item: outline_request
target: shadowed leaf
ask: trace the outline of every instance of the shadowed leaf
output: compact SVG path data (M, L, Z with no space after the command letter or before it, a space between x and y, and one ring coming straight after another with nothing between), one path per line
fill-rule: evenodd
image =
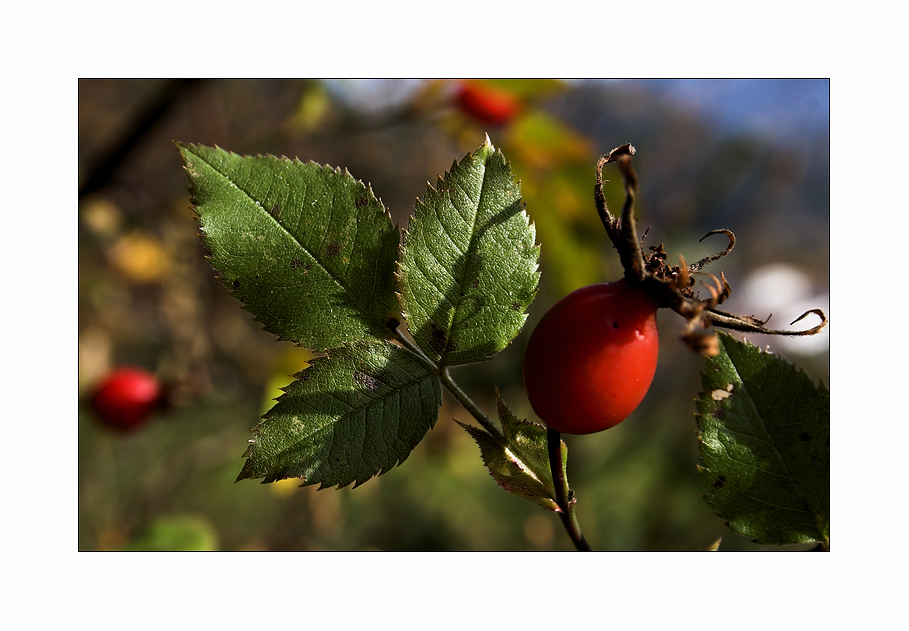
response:
M787 361L720 332L720 354L707 360L702 376L703 391L697 401L701 466L697 467L705 490L704 501L726 521L732 530L764 544L785 544L829 541L830 508L829 391L823 384L819 387Z
M441 401L439 378L422 359L392 344L359 342L331 351L328 356L311 360L311 366L298 374L256 428L245 455L248 459L237 480L262 477L266 483L293 477L303 479L304 485L345 486L354 482L358 485L404 461L436 421Z
M491 475L502 488L511 493L532 501L549 510L559 512L548 456L547 443L547 432L545 427L517 419L507 407L497 392L497 404L502 433L497 435L482 429L458 422L475 440L480 448L483 461ZM563 468L567 460L567 448L562 441Z

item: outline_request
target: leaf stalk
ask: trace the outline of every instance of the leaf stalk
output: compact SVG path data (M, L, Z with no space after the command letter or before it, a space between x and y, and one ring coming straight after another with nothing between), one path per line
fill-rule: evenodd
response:
M467 411L480 423L482 427L495 436L503 437L501 431L458 385L454 380L447 367L441 368L430 358L406 335L402 333L399 329L395 329L395 338L405 347L419 356L432 366L437 373L442 384Z
M458 385L451 376L448 367L440 371L439 376L442 383L446 388L458 401L482 426L487 431L495 436L503 437L501 430L489 418L470 398Z

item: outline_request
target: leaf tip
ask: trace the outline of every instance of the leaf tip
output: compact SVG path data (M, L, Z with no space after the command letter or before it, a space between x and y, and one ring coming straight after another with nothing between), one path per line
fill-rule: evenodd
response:
M235 484L245 479L254 479L254 475L251 469L249 460L247 460L235 481L234 482ZM244 454L244 457L247 457L247 454Z

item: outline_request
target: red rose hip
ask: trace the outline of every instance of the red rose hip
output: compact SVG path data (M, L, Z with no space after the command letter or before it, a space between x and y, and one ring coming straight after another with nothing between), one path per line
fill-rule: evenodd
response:
M548 311L531 334L524 357L523 376L529 400L536 414L552 429L566 434L590 434L610 428L621 422L637 408L649 389L657 363L659 342L656 321L657 304L646 291L624 279L612 283L591 285L570 293Z

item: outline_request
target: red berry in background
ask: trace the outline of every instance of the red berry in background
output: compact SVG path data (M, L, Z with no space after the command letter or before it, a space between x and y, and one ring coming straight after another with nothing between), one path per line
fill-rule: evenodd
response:
M165 401L161 385L155 376L140 368L122 367L114 370L98 385L91 399L91 405L100 420L110 426L121 428L132 428L141 424L156 410L162 407Z
M498 126L506 123L516 115L520 108L520 102L513 94L489 84L469 81L460 84L456 97L457 104L463 112L483 122Z
M551 429L568 434L590 434L610 428L621 422L637 408L649 389L655 372L659 350L656 316L657 305L646 291L622 279L613 283L591 285L570 293L548 311L531 334L524 357L523 374L528 397L535 412Z

